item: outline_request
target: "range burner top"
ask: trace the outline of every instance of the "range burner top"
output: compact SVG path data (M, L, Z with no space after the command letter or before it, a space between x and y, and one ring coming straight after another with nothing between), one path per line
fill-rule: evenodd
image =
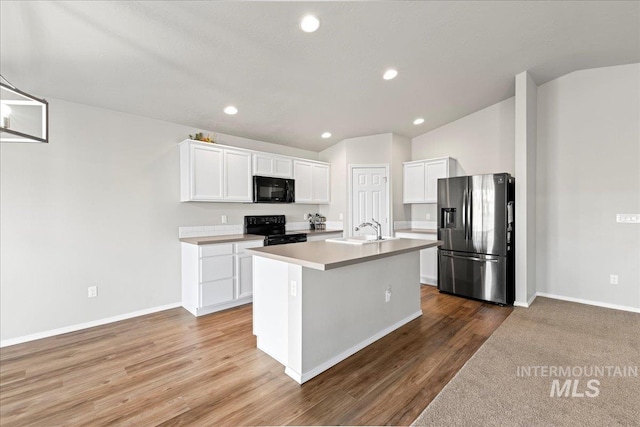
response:
M306 242L306 233L300 233L286 234L285 231L286 220L284 215L272 215L268 216L244 216L244 230L246 234L253 234L266 236L264 242L265 246L290 243Z

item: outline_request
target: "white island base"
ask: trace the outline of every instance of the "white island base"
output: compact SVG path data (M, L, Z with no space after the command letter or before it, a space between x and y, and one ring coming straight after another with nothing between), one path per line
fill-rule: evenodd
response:
M257 337L257 347L284 365L286 374L301 384L309 380L365 347L421 315L419 272L419 252L414 251L325 270L306 267L295 263L258 256L253 257L254 290L253 299L254 333Z

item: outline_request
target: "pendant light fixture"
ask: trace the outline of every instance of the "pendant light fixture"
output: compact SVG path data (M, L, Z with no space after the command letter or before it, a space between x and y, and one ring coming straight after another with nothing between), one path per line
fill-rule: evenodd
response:
M0 81L0 142L31 142L48 143L48 102L44 99L40 99L18 89L2 76L0 76L4 82Z

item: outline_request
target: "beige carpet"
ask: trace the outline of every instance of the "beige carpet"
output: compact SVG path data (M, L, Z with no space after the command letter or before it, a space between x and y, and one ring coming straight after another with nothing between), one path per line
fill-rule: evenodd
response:
M529 309L517 308L492 335L415 421L412 425L441 426L616 426L640 426L640 314L620 311L538 297Z

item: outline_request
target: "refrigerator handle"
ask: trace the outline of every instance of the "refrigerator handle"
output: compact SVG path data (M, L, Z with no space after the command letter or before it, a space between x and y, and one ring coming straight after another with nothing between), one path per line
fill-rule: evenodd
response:
M444 252L441 252L441 256L446 257L459 259L466 260L478 261L481 262L498 263L500 261L497 259L488 259L469 256L459 256Z
M462 220L464 235L464 239L467 240L467 190L466 188L463 192L462 214Z
M509 201L507 205L507 244L510 244L512 241L512 237L514 218L514 203L513 201ZM510 247L507 248L510 249Z
M468 214L468 222L467 220L468 228L468 232L469 236L468 239L471 240L473 239L473 202L472 195L473 197L473 191L469 189L468 194L468 210L467 208Z

